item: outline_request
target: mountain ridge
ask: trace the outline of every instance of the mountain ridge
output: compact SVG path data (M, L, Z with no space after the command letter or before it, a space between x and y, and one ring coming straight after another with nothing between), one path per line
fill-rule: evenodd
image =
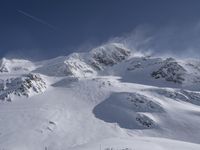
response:
M196 150L200 149L200 144L199 140L200 136L200 121L199 117L200 111L200 61L196 60L185 60L181 59L146 56L136 56L133 51L118 43L110 43L93 49L89 52L77 53L72 54L38 62L33 62L26 60L9 59L3 58L0 64L0 125L0 148L7 150L23 149L36 150L51 150L58 149L63 150L67 149L74 150L98 150L100 145L103 150L125 150L142 149L146 150L150 146L156 150L170 150L176 147L176 150L189 149Z

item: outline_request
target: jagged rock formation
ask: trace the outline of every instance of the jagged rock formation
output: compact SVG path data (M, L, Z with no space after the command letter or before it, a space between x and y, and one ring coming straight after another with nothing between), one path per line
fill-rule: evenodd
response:
M186 72L186 70L180 65L175 61L176 60L172 58L168 58L164 61L163 61L161 66L158 70L154 71L153 71L151 75L156 79L163 78L167 81L168 81L181 84L184 80L184 75Z
M28 97L32 94L36 93L40 93L44 91L46 87L46 83L45 82L39 75L33 74L29 73L31 74L24 75L20 77L13 78L9 78L5 80L1 80L0 83L0 100L2 100L11 101L13 96L24 96Z
M92 66L100 70L104 69L101 67L106 66L111 66L120 62L126 59L130 54L131 53L129 49L125 48L122 44L112 43L113 44L104 45L94 49L90 52L91 56L91 62Z

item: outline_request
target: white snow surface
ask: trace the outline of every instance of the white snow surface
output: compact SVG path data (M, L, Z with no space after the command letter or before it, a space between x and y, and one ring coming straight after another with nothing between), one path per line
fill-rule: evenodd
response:
M145 150L149 149L158 150L200 150L200 61L196 60L182 60L170 58L139 57L134 56L133 52L121 44L115 43L111 43L93 49L89 52L77 53L48 60L37 62L15 59L11 60L3 58L0 64L0 149L5 150Z

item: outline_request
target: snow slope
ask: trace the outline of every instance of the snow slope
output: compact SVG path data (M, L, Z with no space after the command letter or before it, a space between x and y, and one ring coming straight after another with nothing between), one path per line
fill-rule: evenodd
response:
M0 77L0 149L9 150L97 150L145 150L150 148L156 150L200 150L200 88L200 69L199 67L200 61L196 60L179 60L171 58L166 58L142 57L134 56L134 52L117 43L111 43L95 48L88 52L82 53L74 53L68 56L64 56L39 62L32 62L25 60L14 60L2 59Z

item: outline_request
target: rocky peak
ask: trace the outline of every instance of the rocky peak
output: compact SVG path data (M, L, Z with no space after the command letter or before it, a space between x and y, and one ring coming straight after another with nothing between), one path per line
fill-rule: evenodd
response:
M120 62L124 60L129 56L130 56L130 50L124 47L124 45L117 43L110 43L112 44L107 44L96 48L90 51L91 59L91 64L96 68L100 70L101 70L103 66L111 66Z

